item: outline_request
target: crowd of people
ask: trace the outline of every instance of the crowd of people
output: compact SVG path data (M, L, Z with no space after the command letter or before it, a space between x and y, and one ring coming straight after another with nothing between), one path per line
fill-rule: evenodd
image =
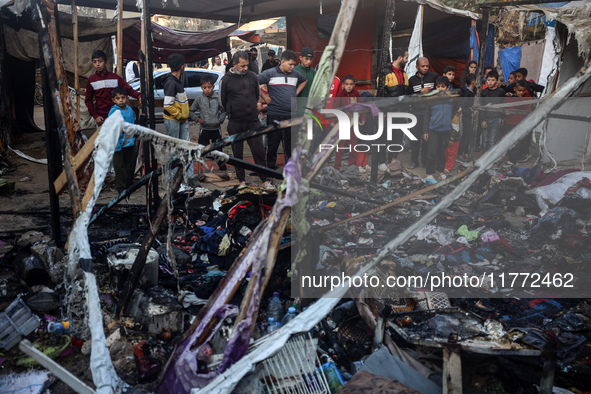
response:
M452 102L432 105L413 105L413 112L417 117L417 125L412 130L416 139L410 142L411 158L408 168L413 169L422 164L426 169L426 175L444 180L458 162L463 163L469 160L470 143L476 141L475 151L484 152L493 147L503 135L525 118L524 114L506 114L490 111L481 111L478 127L474 129L472 123L472 100L463 100L461 106ZM476 75L477 65L475 61L469 61L456 82L456 68L451 65L446 65L441 76L431 71L429 61L426 57L418 58L416 64L417 73L409 78L404 70L408 60L408 51L402 48L394 48L393 59L385 79L386 94L389 98L430 92L435 89L441 91L458 88L461 96L465 98L474 98L478 82L482 83L483 104L516 103L506 109L529 110L531 105L518 105L518 101L533 97L542 92L544 87L527 78L528 72L526 68L520 68L510 73L506 81L500 82L498 72L492 67L485 68L483 77ZM527 161L530 157L529 152L529 144L530 136L525 136L509 153L509 160L515 164Z
M278 59L274 50L268 50L266 61L259 67L257 49L253 47L250 51L237 51L226 65L218 55L212 59L211 69L223 73L218 94L214 89L216 78L207 76L201 78L202 95L190 105L181 79L186 67L185 58L179 54L170 55L167 62L171 72L163 81L164 97L164 122L168 136L186 140L190 139L189 118L199 126L199 143L205 145L222 139L221 126L227 119L227 131L230 136L290 119L292 115L292 98L309 96L316 71L312 66L314 51L306 46L298 55L292 50L284 50ZM485 151L493 147L503 135L523 119L526 115L481 111L479 126L473 131L471 106L462 101L462 106L452 100L431 105L413 105L413 113L417 118L417 125L411 129L415 138L410 140L411 156L407 168L411 170L422 164L428 176L444 180L455 165L469 160L470 144L476 140L476 151ZM478 83L483 83L482 98L487 99L501 99L507 103L534 96L545 88L527 79L527 69L519 68L509 75L506 82L500 82L498 72L492 67L487 67L483 76L476 76L476 61L469 61L457 79L456 68L450 64L444 67L442 76L432 72L427 57L419 57L416 62L416 73L409 78L405 70L409 55L405 48L393 48L393 58L385 77L385 96L392 97L458 89L462 97L474 97ZM90 114L99 127L107 117L119 111L127 122L135 122L134 113L127 104L128 95L139 100L140 96L123 78L107 70L107 56L98 49L91 55L95 72L88 80L86 102ZM278 170L278 148L282 144L286 162L291 154L291 126L269 134L267 138L257 137L247 140L255 164ZM369 92L360 93L355 87L355 76L347 75L341 80L335 78L326 108L338 108L360 101L363 96L373 97ZM132 175L133 141L121 138L117 147L114 162L117 188L120 192L130 185ZM351 149L357 142L357 133L351 133L351 140L341 141L336 150L334 167L340 171L344 155L348 152L348 165L358 167L361 173L369 171L368 153ZM515 163L526 161L529 157L529 137L525 137L509 152L509 159ZM360 115L358 127L372 135L377 122L372 116ZM243 160L244 152L243 142L232 143L232 153L235 158ZM236 167L236 177L242 187L247 184L244 168ZM380 162L386 163L398 157L398 153L378 153ZM188 182L190 186L198 186L192 166L188 166ZM260 174L263 188L274 188L271 180ZM228 181L227 167L222 165L219 176ZM516 104L511 109L529 110L530 106ZM394 137L402 146L404 137L401 133ZM132 74L135 64L130 64L128 76Z

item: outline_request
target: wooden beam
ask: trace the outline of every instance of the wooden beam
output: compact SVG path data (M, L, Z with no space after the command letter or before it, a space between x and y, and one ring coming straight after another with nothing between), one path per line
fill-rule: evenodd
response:
M324 226L318 228L317 231L325 231L343 224L384 210L404 202L414 199L414 198L425 194L440 187L448 184L456 180L461 178L467 174L470 171L467 169L441 182L429 186L386 204L371 210L349 218Z
M123 31L123 0L118 0L118 10L117 33L117 39L116 43L117 47L117 74L123 78L123 49L122 45Z
M458 345L443 346L443 392L449 394L462 394L462 371L460 351L460 346Z
M71 149L74 138L74 133L68 98L68 85L61 47L61 41L59 29L57 6L54 0L37 0L34 9L36 13L41 61L45 63L48 80L52 90L53 108L59 132L62 151L64 158L63 162L68 181L68 188L71 199L74 217L77 217L81 210L80 195L76 174L73 170Z
M81 168L86 164L91 157L92 153L94 149L94 144L100 130L100 127L88 140L76 155L77 156L72 157L71 161L74 172L78 171ZM55 181L53 184L57 194L59 194L63 191L66 186L68 181L64 170Z

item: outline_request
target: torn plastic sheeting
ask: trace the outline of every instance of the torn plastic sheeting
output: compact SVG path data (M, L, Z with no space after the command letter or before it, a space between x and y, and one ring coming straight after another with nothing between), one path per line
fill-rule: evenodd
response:
M428 239L436 241L441 245L445 245L450 243L455 240L455 233L453 229L445 228L437 226L431 225L425 225L416 235L418 240L426 240Z
M19 156L27 160L37 163L46 165L48 164L47 159L36 159L32 157L25 154L19 150L16 150L9 146L8 147L8 148Z
M585 178L591 179L591 171L578 171L565 175L550 185L539 187L526 191L524 193L534 195L540 209L541 209L540 216L545 215L549 209L549 205L557 205L565 195L569 189ZM591 199L591 189L580 187L571 195L587 199Z
M95 165L94 174L95 186L85 211L81 212L74 223L70 236L70 244L68 258L68 270L70 278L74 278L81 259L91 259L91 254L87 231L91 214L110 166L119 137L123 120L121 113L116 113L105 121L95 142L94 161ZM88 315L88 324L92 336L90 366L97 393L109 393L118 392L127 385L120 380L114 369L106 343L99 297L95 275L91 272L85 272L85 282L86 300Z
M251 237L243 258L222 291L229 292L238 282L242 281L251 265L254 273L258 266L259 271L264 265L268 251L268 243L272 232L276 226L282 211L296 203L298 197L297 193L302 179L298 160L299 152L285 166L286 179L284 183L286 190L285 195L275 203L271 216L276 220L263 222L262 227L257 228L257 233ZM185 392L191 388L203 387L216 375L217 371L207 375L197 374L197 365L195 355L195 350L191 349L192 345L205 331L208 324L216 317L216 313L224 307L224 303L227 298L222 292L207 311L192 334L180 344L171 358L170 366L165 373L165 380L159 385L158 392L174 393ZM237 361L237 356L243 355L247 350L250 334L250 326L253 322L254 305L258 304L256 297L261 294L255 294L249 308L248 315L239 325L229 343L224 354L221 370L228 367Z
M0 392L7 393L30 394L36 394L42 392L49 378L50 372L46 370L37 371L31 370L24 373L13 373L0 377Z
M425 394L433 394L442 392L442 388L403 362L392 355L390 353L386 347L382 347L375 352L365 361L361 371L367 371L399 382L406 386Z

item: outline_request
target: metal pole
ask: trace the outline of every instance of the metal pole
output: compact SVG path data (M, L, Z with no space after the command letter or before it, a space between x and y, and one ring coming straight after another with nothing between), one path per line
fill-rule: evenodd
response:
M477 81L473 107L472 120L472 141L470 141L469 152L470 158L473 158L478 135L479 119L479 109L482 93L482 83L481 79L484 69L486 54L486 50L488 35L488 25L490 10L488 7L482 7L482 22L480 38L480 45L477 72Z
M73 28L74 50L74 81L76 93L76 118L79 125L80 123L80 91L79 68L79 30L77 7L75 1L76 0L72 0L72 8Z

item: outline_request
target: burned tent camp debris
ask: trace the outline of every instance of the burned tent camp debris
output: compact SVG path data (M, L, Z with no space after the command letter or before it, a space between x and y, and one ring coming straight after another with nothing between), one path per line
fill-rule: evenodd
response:
M93 141L94 174L82 199L70 151L67 100L58 100L63 70L51 68L60 49L40 36L48 69L55 71L53 112L63 147L66 181L74 217L66 252L43 234L27 233L17 242L3 236L0 245L0 262L8 268L0 281L3 302L22 291L28 295L6 303L0 322L4 351L2 364L15 370L25 362L16 345L51 372L76 391L123 392L132 388L141 392L360 392L378 388L395 392L452 392L468 386L485 391L495 391L552 392L553 387L585 390L589 385L587 334L591 313L585 292L589 259L589 172L581 168L544 172L542 165L527 168L501 162L507 151L542 122L551 133L550 118L559 121L570 97L588 86L591 70L587 65L559 86L551 98L536 101L536 107L494 147L439 183L395 159L376 170L378 182L356 168L328 169L330 151L318 152L313 145L320 141L338 146L338 126L326 131L322 141L304 140L280 173L235 158L221 151L233 142L275 132L287 124L305 131L306 119L297 118L206 146L169 137L150 128L126 123L117 115L109 117ZM98 203L120 133L151 144L156 162L164 163L119 196ZM184 187L186 168L196 162L209 168L214 162L235 164L283 181L278 191L254 187ZM345 47L358 2L344 1L312 88L316 97L326 97ZM150 182L160 176L162 202L151 207L127 205L112 208L135 188ZM331 278L313 296L302 287L305 274ZM386 111L399 103L377 98L361 111ZM453 94L404 98L407 104L453 98ZM41 386L56 384L51 376L35 376ZM0 375L0 385L17 384L15 378ZM76 377L65 374L61 363L80 373ZM33 351L25 336L46 354L46 358ZM400 292L379 286L391 279ZM359 286L356 281L364 276L371 279ZM535 288L535 280L547 288Z

